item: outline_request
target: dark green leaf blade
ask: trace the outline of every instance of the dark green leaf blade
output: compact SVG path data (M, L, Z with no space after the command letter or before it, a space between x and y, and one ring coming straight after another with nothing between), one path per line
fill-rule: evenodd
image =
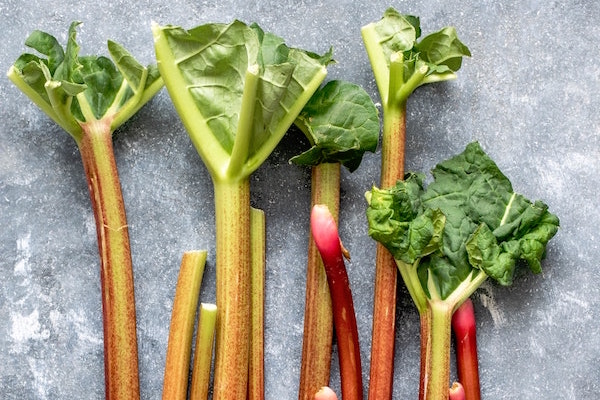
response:
M306 105L295 122L309 138L312 148L297 156L293 157L291 161L300 165L317 165L321 163L341 163L352 172L360 165L363 155L367 151L374 152L377 146L380 126L377 110L370 97L360 86L347 82L337 80L329 82L315 93Z

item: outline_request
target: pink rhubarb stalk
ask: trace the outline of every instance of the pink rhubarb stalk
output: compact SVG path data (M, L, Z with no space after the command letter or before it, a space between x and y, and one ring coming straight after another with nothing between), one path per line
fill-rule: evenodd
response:
M458 382L454 382L450 389L449 390L449 397L448 395L449 400L466 400L465 393L465 391L462 385Z
M337 396L333 390L326 386L323 386L314 396L314 400L338 400Z
M321 205L315 205L312 210L311 217L311 229L314 240L321 255L327 276L332 302L333 317L338 348L341 380L342 397L346 400L362 400L363 395L359 340L355 314L349 281L344 262L344 251L341 244L336 223L327 206Z
M311 235L309 239L307 269L302 360L300 377L299 400L309 400L319 388L329 385L333 331L332 302L326 274L320 254ZM336 222L338 218L339 207L340 163L324 163L312 167L311 182L311 206L325 203Z
M457 365L458 379L464 388L466 400L480 400L480 384L478 368L477 346L476 337L476 324L473 304L471 300L467 299L454 313L452 320L452 326L455 336Z

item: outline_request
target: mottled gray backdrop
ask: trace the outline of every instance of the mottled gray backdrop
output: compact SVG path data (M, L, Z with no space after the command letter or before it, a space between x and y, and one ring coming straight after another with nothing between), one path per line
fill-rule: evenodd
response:
M83 54L106 53L106 39L119 41L144 63L154 62L151 21L190 27L207 22L253 21L281 36L291 45L322 53L333 45L338 64L330 68L328 79L341 78L363 85L377 102L378 95L359 31L361 26L379 19L388 6L420 17L425 34L453 24L472 52L456 81L420 88L409 100L408 111L407 169L429 171L437 162L461 151L468 142L478 140L513 182L516 191L547 202L561 220L562 228L549 247L542 275L521 274L511 289L487 284L474 295L478 321L482 390L484 399L600 399L600 305L598 187L600 183L600 65L598 58L600 3L592 1L491 0L375 1L370 2L289 0L208 1L192 0L90 1L0 0L0 71L5 71L24 49L23 41L32 30L41 29L56 35L63 44L71 20L83 21L78 33ZM94 223L79 155L73 141L4 77L0 79L0 388L2 399L101 399L104 388L98 262ZM128 214L135 271L142 399L160 399L167 337L175 282L183 250L207 249L210 253L202 290L202 301L214 301L214 244L212 184L164 89L115 135L115 148ZM267 161L252 177L252 203L266 212L268 234L266 328L267 400L296 398L300 360L310 180L310 171L287 163L297 152L298 135L288 135ZM374 244L367 235L363 193L379 180L380 153L368 155L356 173L342 172L341 235L353 258L348 267L357 307L365 380L368 375L372 305ZM416 399L418 389L418 317L404 289L399 295L394 399ZM334 362L333 387L339 387L338 370Z

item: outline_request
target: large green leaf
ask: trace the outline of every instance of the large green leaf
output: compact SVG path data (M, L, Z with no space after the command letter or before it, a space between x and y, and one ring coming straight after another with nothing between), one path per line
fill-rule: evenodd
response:
M25 45L39 52L42 56L26 53L18 58L9 71L9 78L45 112L77 140L81 139L83 124L106 118L110 123L111 130L115 129L132 115L162 87L162 81L155 66L143 67L121 46L111 41L107 44L114 61L104 56L79 56L80 48L76 40L76 29L81 22L73 22L69 28L67 42L64 50L53 35L36 30L25 41Z
M541 272L541 262L547 242L556 234L559 224L558 218L549 212L547 206L540 201L533 202L514 192L510 182L478 144L474 142L468 145L462 153L437 165L432 172L434 179L426 189L422 189L422 178L412 175L389 190L374 189L370 193L370 203L367 213L370 228L369 234L388 248L396 259L409 264L419 260L418 275L425 292L433 285L442 298L446 298L475 271L482 271L502 285L511 285L515 269L521 259L525 261L534 273ZM431 212L441 212L444 217L443 234L439 249L428 252L415 253L407 244L414 241L411 236L422 235L424 244L433 231L425 229L415 232L414 226L427 226L422 220L432 221Z
M325 67L332 59L321 60L310 53L286 46L282 39L272 34L264 32L255 24L249 26L239 20L228 24L207 24L188 30L175 26L153 27L158 65L173 102L199 153L214 177L224 180L235 180L249 175L266 159L325 77L326 71Z
M352 172L359 166L363 155L366 151L374 152L377 146L380 126L377 110L371 98L360 86L344 81L335 80L329 82L315 93L297 118L295 123L306 135L312 145L310 149L290 160L300 165L317 165L323 163L341 163Z

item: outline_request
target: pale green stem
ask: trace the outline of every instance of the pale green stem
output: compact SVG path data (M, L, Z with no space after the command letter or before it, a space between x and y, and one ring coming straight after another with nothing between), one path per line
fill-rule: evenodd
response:
M213 347L217 314L217 307L213 304L202 303L200 307L196 337L192 375L189 400L207 400L209 395L210 377Z
M430 321L429 328L421 332L427 337L426 356L426 362L423 374L421 378L424 391L423 396L423 400L447 400L450 383L450 358L451 336L451 322L454 306L444 301L433 300L428 302L428 306L425 312L428 316L426 320Z
M251 289L251 327L248 396L248 400L260 400L264 399L264 317L265 295L265 270L266 248L266 235L265 216L262 210L251 208L250 218L251 230L251 266L252 270Z
M259 79L259 72L258 65L252 65L247 69L245 77L242 99L242 104L239 117L238 126L232 151L229 164L227 168L226 176L231 177L241 176L241 170L247 159L249 147L253 137L254 117L256 102L256 97Z

